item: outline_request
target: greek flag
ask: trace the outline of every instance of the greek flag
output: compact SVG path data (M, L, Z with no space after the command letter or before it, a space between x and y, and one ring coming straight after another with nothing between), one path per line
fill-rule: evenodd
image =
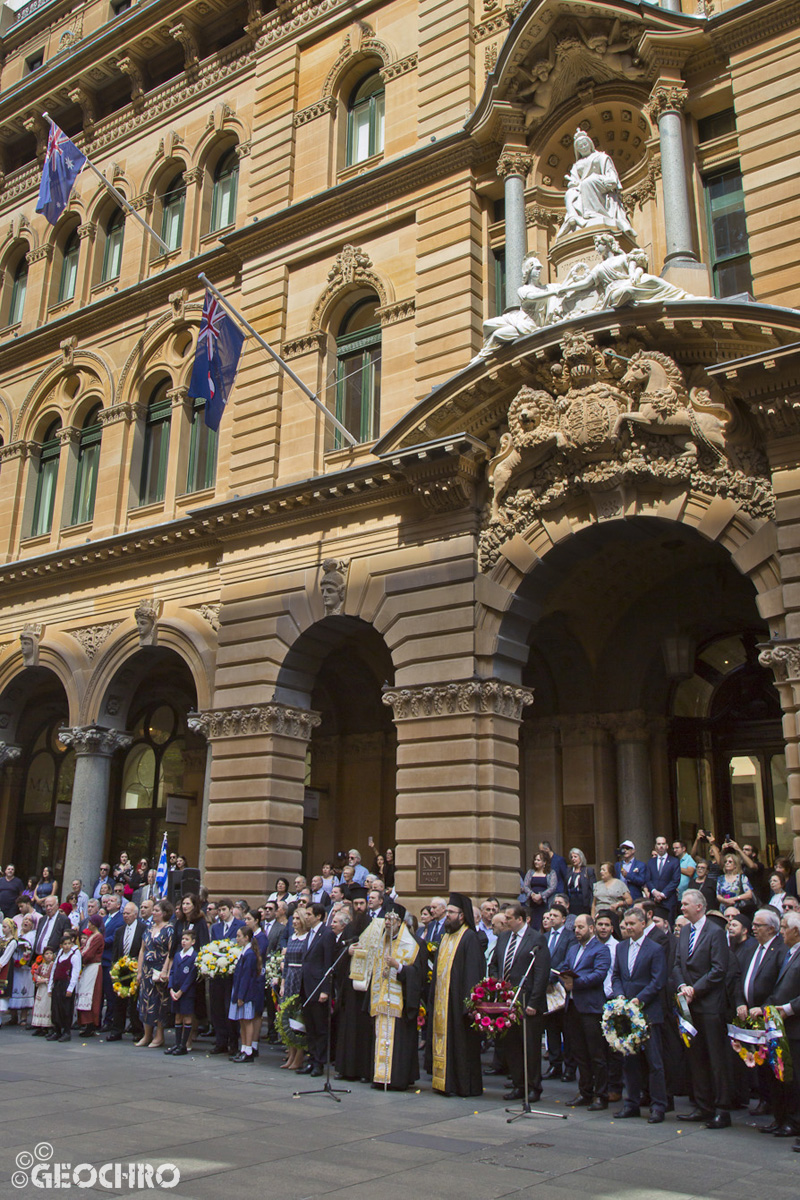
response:
M168 884L168 852L167 835L165 831L156 875L156 887L160 898L164 897L166 893Z
M226 403L233 384L245 336L210 291L206 292L193 369L189 387L189 394L193 399L205 399L204 421L207 427L213 430L218 430Z
M36 209L54 226L68 204L72 188L87 161L86 157L72 142L57 125L51 123Z

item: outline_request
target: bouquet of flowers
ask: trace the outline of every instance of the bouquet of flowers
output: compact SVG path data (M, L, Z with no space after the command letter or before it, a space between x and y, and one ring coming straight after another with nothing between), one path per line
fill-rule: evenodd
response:
M122 999L127 999L136 995L138 988L138 964L137 960L129 956L124 955L110 967L110 976L113 982L113 991Z
M728 1034L732 1048L739 1056L748 1068L762 1065L766 1060L768 1055L765 1026L763 1017L748 1016L743 1020L736 1018L728 1027Z
M201 976L210 978L223 977L233 974L237 960L242 952L242 948L236 943L226 939L220 939L207 943L198 953L196 963L198 972Z
M277 950L268 955L264 960L265 982L267 991L271 990L276 992L276 985L279 985L282 974L283 951Z
M303 1019L302 1006L299 994L295 994L283 1000L276 1010L275 1027L282 1042L288 1048L300 1048L304 1050L307 1048L307 1041Z
M427 1012L424 1004L420 1002L417 1018L417 1026L418 1030L423 1030L426 1024Z
M522 1006L519 1000L513 1001L515 988L504 980L487 977L482 980L474 987L466 1004L466 1013L471 1016L471 1027L491 1038L504 1035L508 1028L519 1023L522 1019Z
M642 1008L636 1000L620 997L616 997L605 1002L601 1018L601 1029L606 1041L612 1049L626 1056L637 1054L649 1037L649 1027Z
M780 1082L791 1082L793 1068L782 1015L774 1006L768 1006L764 1011L764 1020L767 1050L767 1059L775 1077Z
M16 952L14 954L13 959L15 966L26 968L30 966L33 955L33 949L28 941L21 939L18 943Z

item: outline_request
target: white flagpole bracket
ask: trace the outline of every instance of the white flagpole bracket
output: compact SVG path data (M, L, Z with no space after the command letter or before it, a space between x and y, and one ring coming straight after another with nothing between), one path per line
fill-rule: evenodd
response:
M271 346L221 293L208 279L204 273L200 273L198 277L247 333L255 339L259 344L300 388L304 393L319 409L352 448L359 444L351 433L306 385Z

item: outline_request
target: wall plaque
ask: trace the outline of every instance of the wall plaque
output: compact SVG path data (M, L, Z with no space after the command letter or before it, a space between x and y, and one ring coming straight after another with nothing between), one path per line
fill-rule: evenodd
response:
M449 889L449 848L441 849L418 849L416 853L416 892L448 893Z

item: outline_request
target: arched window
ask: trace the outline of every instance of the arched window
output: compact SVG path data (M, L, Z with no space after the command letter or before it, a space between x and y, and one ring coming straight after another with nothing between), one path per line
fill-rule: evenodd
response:
M110 218L105 229L105 240L101 281L106 282L120 277L121 270L125 217L122 210L117 209Z
M343 321L336 341L337 353L336 416L361 443L377 437L379 425L380 376L381 368L381 329L377 314L378 298L370 298L359 302L350 309ZM341 439L337 438L337 448L341 446Z
M151 397L145 421L145 432L139 492L139 504L142 506L163 501L165 492L170 435L171 403L167 395L170 384L166 381L156 388Z
M182 241L186 188L182 173L177 173L170 181L162 194L162 219L161 236L172 251L180 248Z
M235 222L239 167L239 159L235 148L232 148L220 158L213 175L213 185L210 230L212 231L224 228Z
M100 452L102 428L99 422L99 416L102 406L98 404L90 410L85 419L81 430L78 449L78 457L73 498L71 521L72 526L93 520Z
M80 253L80 240L76 228L68 237L63 247L61 273L59 285L58 302L60 303L74 298L77 281L78 265Z
M20 260L13 274L9 307L8 324L12 325L21 321L23 314L27 287L28 271L27 259L24 255Z
M61 420L56 420L49 426L44 435L38 467L32 523L30 536L35 537L49 533L52 527L60 454L60 441L58 435L61 429Z
M348 106L347 149L346 165L353 165L383 151L384 145L384 123L385 89L380 74L376 71L365 78L352 93Z
M190 493L213 487L215 480L218 439L217 431L208 428L204 420L205 400L202 398L192 401L190 441L186 483L186 492Z

